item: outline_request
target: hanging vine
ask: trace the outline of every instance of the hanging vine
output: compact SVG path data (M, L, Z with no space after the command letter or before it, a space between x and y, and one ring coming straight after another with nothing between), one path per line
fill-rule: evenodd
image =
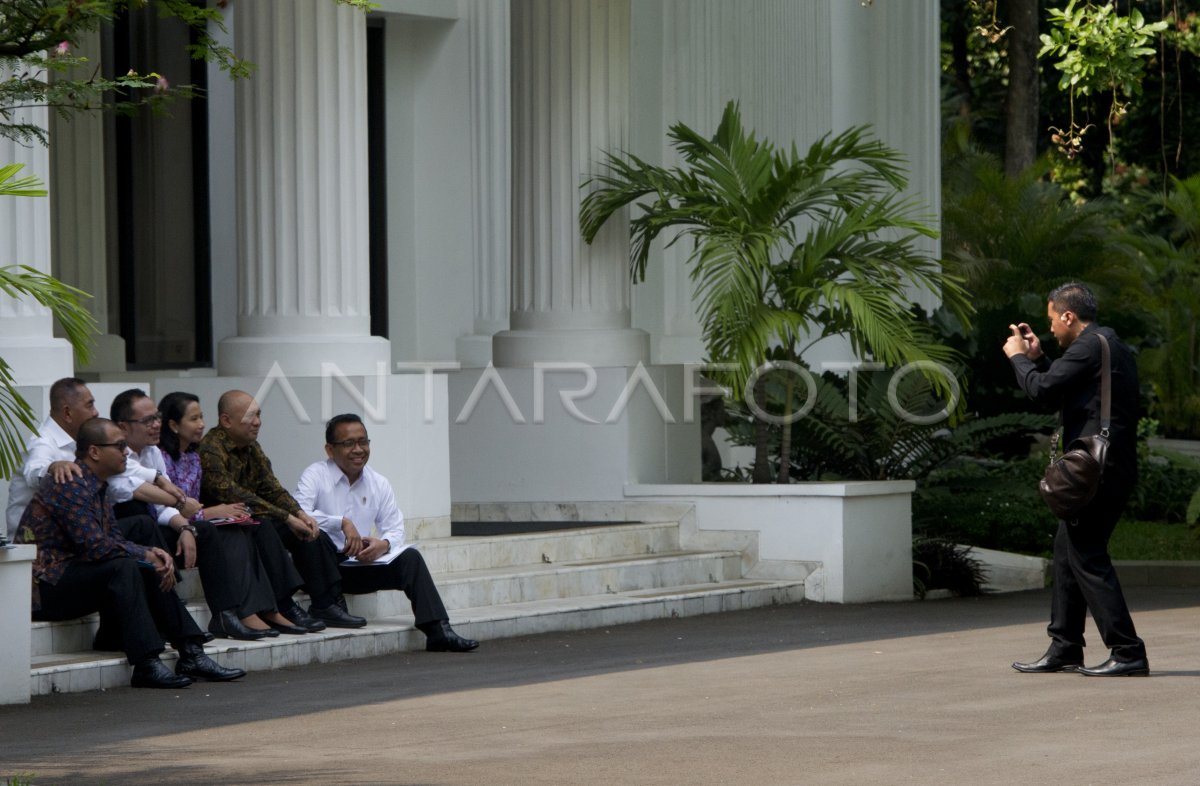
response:
M1166 20L1148 24L1139 10L1131 7L1127 15L1120 14L1115 1L1107 3L1071 0L1064 9L1051 8L1046 11L1052 26L1049 33L1041 35L1042 47L1038 55L1060 58L1053 66L1060 71L1059 89L1067 92L1069 100L1069 126L1065 129L1051 127L1053 141L1065 156L1072 158L1081 151L1083 135L1093 126L1080 124L1076 119L1075 96L1083 97L1107 93L1112 99L1106 120L1110 163L1115 161L1113 128L1125 114L1130 100L1141 94L1140 82L1148 57L1157 53L1152 45L1156 36L1167 28Z

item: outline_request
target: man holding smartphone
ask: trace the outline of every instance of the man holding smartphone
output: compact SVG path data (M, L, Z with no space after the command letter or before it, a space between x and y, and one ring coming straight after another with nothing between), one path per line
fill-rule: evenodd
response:
M1072 281L1057 288L1048 295L1047 315L1052 334L1064 353L1051 364L1044 355L1038 338L1027 323L1010 325L1011 334L1002 348L1014 368L1018 385L1031 400L1061 408L1063 446L1077 438L1100 433L1100 387L1103 359L1100 335L1104 335L1110 348L1111 390L1110 441L1100 487L1095 497L1074 520L1060 520L1054 544L1054 582L1049 632L1052 642L1046 654L1038 661L1013 663L1013 669L1027 673L1076 671L1087 676L1145 676L1150 673L1144 642L1138 637L1108 551L1108 542L1137 481L1136 430L1138 419L1138 385L1136 365L1132 353L1111 328L1098 326L1096 298L1088 287ZM1112 651L1108 660L1092 669L1083 666L1084 632L1086 612L1090 611L1105 645Z

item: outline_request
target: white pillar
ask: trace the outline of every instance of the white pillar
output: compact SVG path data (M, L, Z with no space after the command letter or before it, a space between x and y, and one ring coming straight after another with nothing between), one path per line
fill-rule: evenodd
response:
M851 126L869 123L878 139L904 154L910 179L906 195L918 199L923 220L938 228L941 209L940 172L941 127L939 73L940 32L939 3L935 0L918 0L901 5L881 1L869 4L835 2L831 10L833 129L837 133ZM939 238L919 238L914 242L921 252L937 260L942 255ZM923 292L912 294L927 310L938 306L934 295Z
M492 335L509 327L511 238L511 188L510 7L508 0L470 0L465 11L469 37L471 161L471 204L474 269L474 326L472 335L457 340L458 360L467 366L485 366L492 360Z
M79 371L96 373L125 371L125 342L121 337L109 333L106 200L105 186L104 116L99 108L85 112L72 112L67 118L53 112L49 117L51 186L52 271L55 277L92 295L84 304L96 320L100 333L96 336L91 361ZM101 48L99 30L84 33L75 54L88 58L85 70L99 67Z
M648 360L648 334L630 327L627 219L613 218L591 246L583 244L578 225L581 183L596 170L602 152L628 149L630 0L512 0L513 154L513 267L511 329L497 334L492 345L495 365L530 366L538 362L582 362L600 366L632 366Z
M46 385L73 372L73 355L68 341L54 338L51 312L28 297L14 298L0 292L0 355L10 367L16 385ZM25 265L49 274L51 266L50 200L45 197L0 197L0 266ZM23 146L5 138L0 138L0 164L25 164L17 177L36 176L44 182L50 177L47 148L35 142ZM45 108L22 110L20 118L45 127L47 113ZM6 73L0 70L0 79L6 78Z
M257 65L252 76L237 83L236 132L238 239L238 336L221 341L218 366L221 376L256 376L269 372L277 362L286 375L320 375L323 362L334 363L345 374L377 374L391 359L388 341L370 335L368 265L366 60L366 19L359 10L321 0L257 0L235 4L235 33L239 54Z

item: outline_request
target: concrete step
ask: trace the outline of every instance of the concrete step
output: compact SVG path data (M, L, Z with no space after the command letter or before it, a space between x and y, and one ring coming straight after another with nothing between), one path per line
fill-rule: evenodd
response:
M458 609L453 616L454 628L464 636L480 639L484 648L489 640L557 631L586 629L656 619L695 615L798 602L804 599L804 582L737 579L694 585L672 586ZM224 666L246 668L251 679L256 671L382 655L424 649L424 636L413 628L411 615L376 620L360 630L332 630L301 636L286 636L255 642L218 640L205 647ZM77 650L35 654L31 671L31 691L33 695L114 688L128 685L130 668L120 654L87 651L89 642ZM86 627L95 625L95 615L77 623L35 623L41 625ZM169 649L162 659L173 666L175 654ZM471 657L439 654L429 657ZM65 643L66 633L57 639Z
M561 562L675 552L679 550L678 524L671 522L621 524L499 536L451 537L423 540L416 544L435 578L445 574L492 568L541 564L557 564ZM185 571L176 592L187 602L202 601L203 593L197 570Z
M639 556L611 557L478 569L459 572L433 573L439 591L448 610L582 596L608 594L642 589L710 583L741 577L741 553L734 551L710 552L677 551ZM347 597L352 611L369 619L388 617L407 613L410 607L403 593L393 591Z

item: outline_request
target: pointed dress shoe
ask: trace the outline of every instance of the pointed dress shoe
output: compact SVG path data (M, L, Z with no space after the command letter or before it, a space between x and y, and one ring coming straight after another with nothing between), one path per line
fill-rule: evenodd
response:
M308 612L311 617L323 622L330 627L345 628L359 628L365 626L368 621L364 618L351 614L337 603L335 603L323 608L310 607Z
M1073 672L1083 668L1082 658L1072 659L1049 654L1034 662L1014 662L1011 668L1024 673L1040 673Z
M1111 657L1099 666L1088 668L1079 668L1078 672L1086 676L1101 677L1134 676L1149 676L1150 672L1147 659L1143 657L1130 661L1119 661Z
M208 626L209 631L217 637L251 641L279 635L271 630L254 630L243 624L234 610L224 610L210 619Z
M192 684L193 680L186 676L174 674L168 667L159 660L158 656L153 656L134 665L130 683L132 687L141 688L177 689L186 687Z
M301 607L293 601L290 605L280 607L278 611L296 626L304 628L308 632L318 632L326 629L326 623L311 616Z
M442 621L428 626L424 626L427 637L426 650L432 652L468 652L478 648L479 644L477 640L470 639L459 636L451 627L448 621Z
M277 635L280 633L294 635L301 635L309 633L309 629L299 625L291 624L291 625L279 623L268 619L267 623L270 627L273 634Z
M205 654L201 645L190 641L179 654L179 658L175 670L177 675L195 680L202 679L208 681L229 681L238 679L245 676L246 672L242 669L222 667Z

